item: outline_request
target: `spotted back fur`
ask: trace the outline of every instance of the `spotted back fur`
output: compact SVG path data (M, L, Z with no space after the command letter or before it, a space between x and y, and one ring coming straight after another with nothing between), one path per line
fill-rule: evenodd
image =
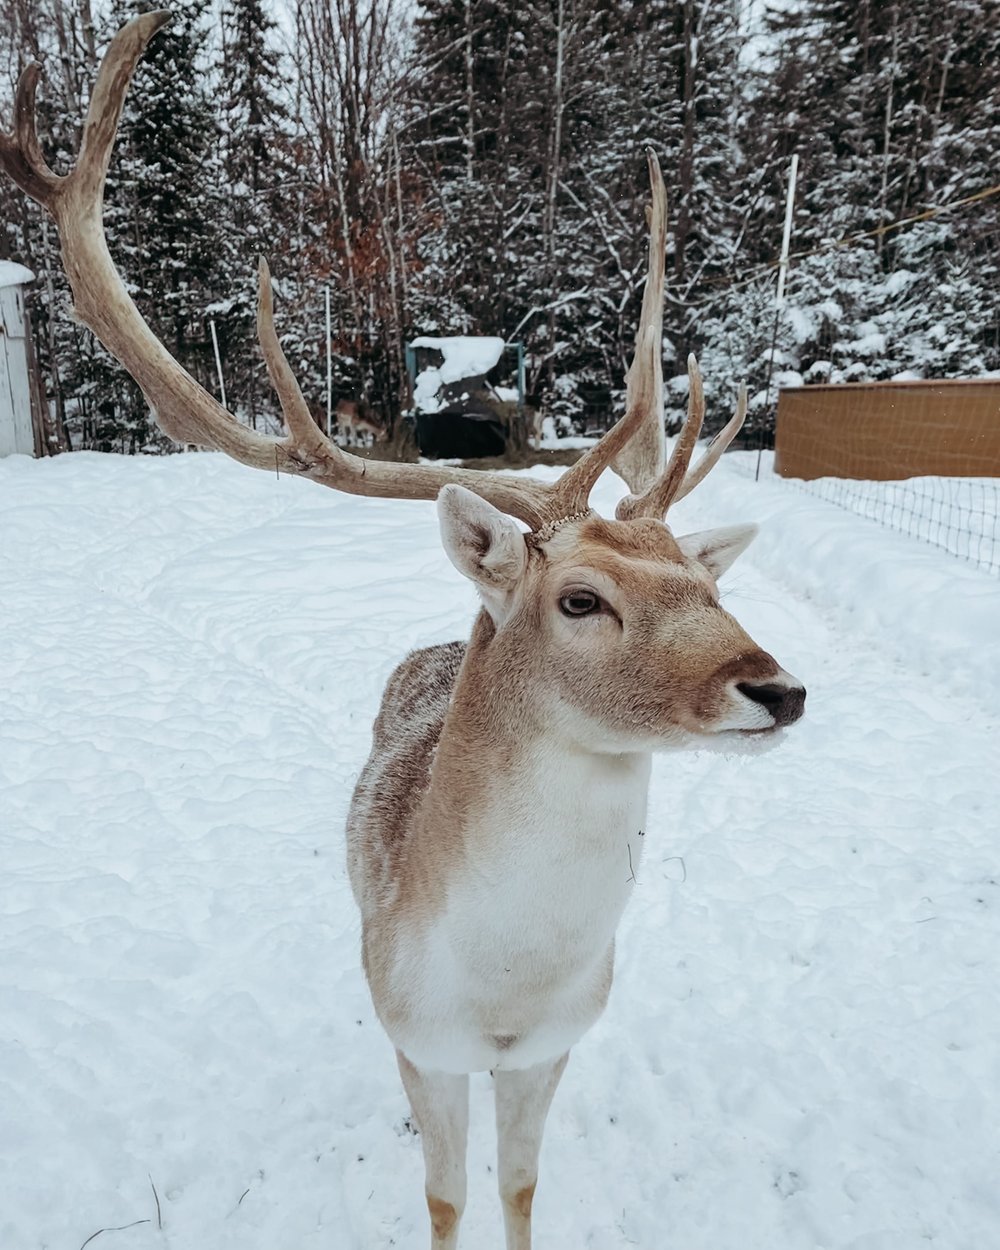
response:
M412 651L394 670L385 689L380 709L374 724L372 750L355 787L347 823L348 867L354 893L363 916L392 902L398 889L398 869L405 854L416 811L429 784L432 764L446 714L468 645L457 641Z

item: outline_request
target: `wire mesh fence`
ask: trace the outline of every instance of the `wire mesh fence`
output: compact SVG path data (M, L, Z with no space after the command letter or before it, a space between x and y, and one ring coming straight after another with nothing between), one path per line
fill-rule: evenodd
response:
M994 576L1000 576L1000 478L970 478L935 476L923 476L893 481L872 481L827 477L808 480L781 477L782 482L912 537L934 545ZM732 457L743 472L753 473L754 457ZM760 473L773 474L773 454L763 453Z
M1000 479L972 479L926 477L892 482L865 482L830 478L793 482L796 486L896 530L937 546L993 575L1000 576L1000 536L998 522L1000 511Z

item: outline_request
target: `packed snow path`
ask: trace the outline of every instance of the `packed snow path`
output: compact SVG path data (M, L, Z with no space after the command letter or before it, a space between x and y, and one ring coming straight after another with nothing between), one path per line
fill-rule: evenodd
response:
M423 1250L427 1237L421 1159L389 1044L374 1018L359 966L359 927L344 868L343 819L385 677L408 648L467 635L475 597L441 553L431 504L360 500L243 469L211 454L147 460L80 455L0 462L0 1239L2 1250L76 1250L101 1229L93 1250L383 1250ZM766 530L728 578L727 607L810 689L806 717L775 750L751 759L704 753L656 759L645 863L619 935L616 982L605 1018L575 1049L548 1123L534 1217L538 1250L918 1250L983 1250L1000 1244L997 1027L1000 1022L1000 786L996 732L998 584L937 552L771 483L754 486L727 461L678 511L678 530L757 519ZM489 1077L474 1078L465 1248L501 1246ZM615 482L606 481L597 502L610 510Z

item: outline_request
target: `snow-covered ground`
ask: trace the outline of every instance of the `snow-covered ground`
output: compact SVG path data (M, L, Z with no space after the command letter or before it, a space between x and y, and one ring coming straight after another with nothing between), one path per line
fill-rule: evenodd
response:
M0 460L0 1244L3 1250L80 1249L113 1250L414 1250L427 1244L421 1158L389 1045L374 1019L358 962L359 929L345 874L342 823L384 679L406 649L466 633L474 597L440 552L431 504L358 500L202 455L133 460L80 454L43 462ZM810 689L807 715L776 751L748 760L706 753L657 760L646 861L619 937L616 982L605 1018L576 1048L549 1119L535 1211L538 1250L918 1250L987 1250L1000 1244L1000 1049L1000 771L998 757L1000 590L996 581L935 550L772 481L753 484L730 457L678 510L679 530L756 519L764 532L728 578L728 606ZM502 1245L488 1076L473 1080L469 1205L461 1243L470 1250ZM596 502L610 509L616 483L606 480Z

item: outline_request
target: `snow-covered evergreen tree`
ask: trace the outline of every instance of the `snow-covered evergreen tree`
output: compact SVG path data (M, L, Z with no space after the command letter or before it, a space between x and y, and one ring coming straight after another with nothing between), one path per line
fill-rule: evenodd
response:
M1000 6L996 0L885 4L860 0L818 0L771 13L764 60L747 77L739 139L742 173L750 190L732 285L706 288L699 329L714 372L746 373L751 383L751 422L771 422L777 383L969 376L1000 366L996 281L1000 236L1000 196L937 215L936 207L989 188L996 180L989 163L990 144L1000 143L997 41L1000 37ZM793 151L801 158L787 305L775 325L773 260L780 239L788 161ZM768 397L764 383L772 371L771 336L775 329L774 378ZM908 224L906 218L933 213L933 217Z
M95 29L90 0L0 0L0 118L9 126L10 106L20 71L30 60L42 62L46 73L36 101L39 134L47 160L55 170L63 170L75 158L86 97L96 66ZM82 351L88 350L88 336L72 319L68 286L62 270L55 228L44 212L20 193L8 180L0 178L0 258L11 256L30 267L37 274L29 304L41 366L55 425L63 442L68 432L78 434L81 406L67 377Z
M282 274L289 248L289 226L295 219L295 195L285 184L295 182L286 87L281 59L276 48L277 26L263 0L224 0L221 10L221 49L218 61L217 121L220 125L220 156L225 182L224 216L220 222L224 255L220 270L224 284L207 310L215 321L230 406L256 429L262 410L272 412L274 405L267 396L267 379L256 341L257 259L265 255Z

